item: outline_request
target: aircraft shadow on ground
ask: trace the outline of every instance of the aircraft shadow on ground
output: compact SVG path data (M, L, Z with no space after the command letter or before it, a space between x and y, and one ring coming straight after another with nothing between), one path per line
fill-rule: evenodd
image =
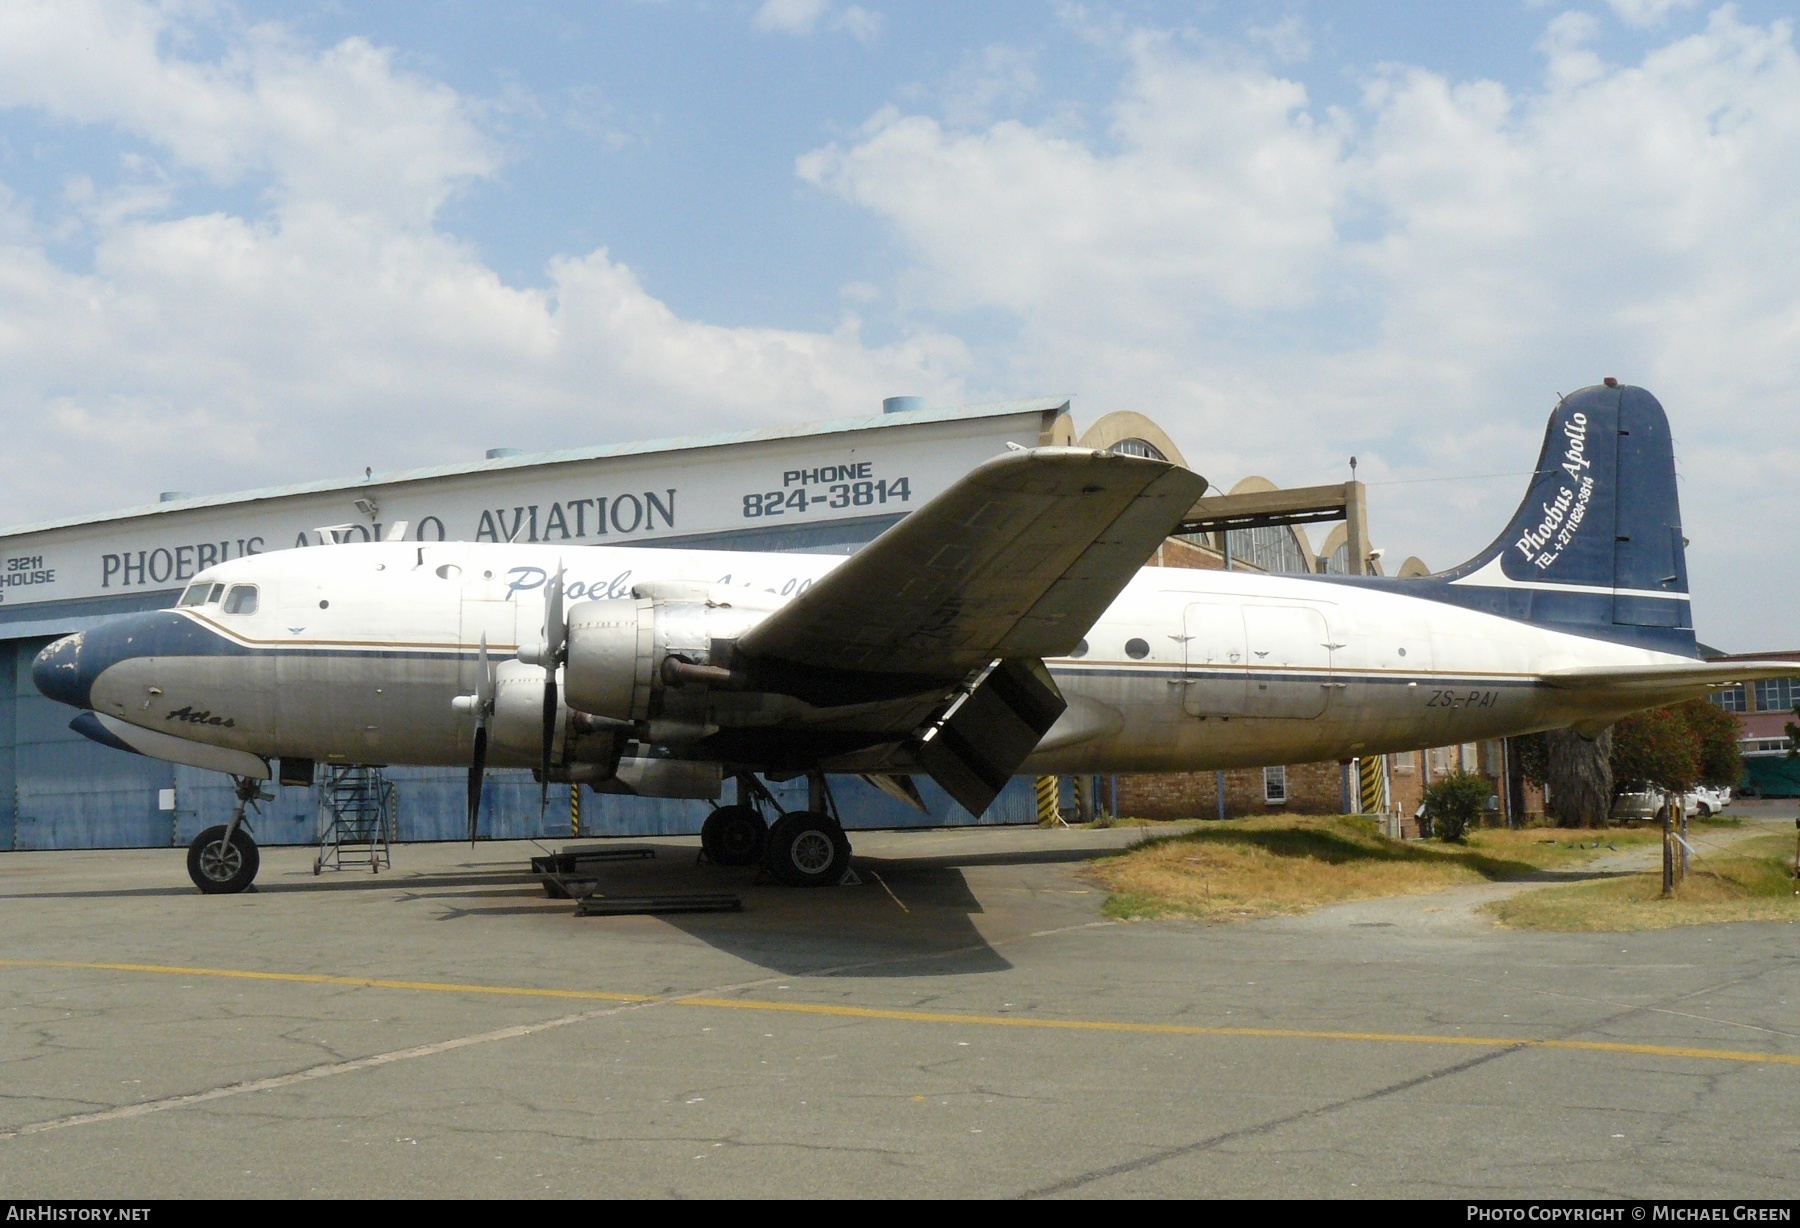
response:
M778 886L759 868L729 868L696 862L693 845L655 845L657 858L604 863L590 874L599 894L611 897L729 894L741 898L742 912L653 914L660 923L740 959L779 974L883 976L970 974L1003 970L1011 966L984 938L972 919L984 910L957 864L1072 860L1066 854L905 859L853 858L861 885L811 889ZM439 907L438 921L463 922L506 916L568 917L574 903L546 897L537 879L527 875L472 874L395 877L336 888L393 890L397 902L429 902ZM575 924L591 928L598 942L611 928L642 925L644 914L575 918ZM319 890L310 882L282 884L285 891Z
M743 900L743 912L655 914L661 923L747 962L779 974L899 977L975 974L1005 970L1012 965L987 942L973 919L984 910L964 875L964 868L1080 863L1104 854L1101 849L1062 849L919 856L853 856L860 885L813 889L780 887L758 868L729 868L697 863L693 845L644 842L658 852L656 858L608 863L594 872L600 893L611 896L730 893ZM545 896L540 881L522 864L473 863L447 871L408 873L403 845L398 866L378 875L354 868L323 873L287 872L266 876L253 891L290 896L376 891L390 894L397 904L427 904L438 908L437 921L465 923L500 917L568 918L574 903ZM198 894L184 881L150 887L22 892L0 898L178 897ZM609 927L643 924L641 915L575 918L602 942Z

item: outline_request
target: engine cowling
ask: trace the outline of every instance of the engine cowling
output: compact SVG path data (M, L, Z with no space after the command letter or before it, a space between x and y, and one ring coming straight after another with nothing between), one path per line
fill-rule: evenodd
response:
M780 603L754 591L695 584L653 584L634 587L633 597L582 602L571 607L567 615L567 646L564 673L564 697L570 708L623 722L681 717L689 714L667 710L662 664L671 657L700 666L727 666L731 645Z
M539 767L542 753L544 681L543 668L505 660L495 668L494 708L489 721L489 759L495 766ZM625 740L618 730L596 726L564 702L559 702L552 746L552 779L564 779L572 772L585 773L584 778L601 779L611 775Z

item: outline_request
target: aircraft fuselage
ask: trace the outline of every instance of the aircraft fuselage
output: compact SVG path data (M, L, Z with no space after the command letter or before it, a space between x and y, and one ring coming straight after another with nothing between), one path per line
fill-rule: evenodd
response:
M477 688L481 642L500 667L501 704L512 686L525 709L540 701L542 672L512 659L541 633L547 580L563 567L568 601L626 597L643 582L705 584L746 628L830 572L841 558L799 554L462 543L386 543L291 551L222 563L196 579L214 599L120 619L75 640L56 696L143 729L255 755L347 763L462 765L470 760L474 723L452 703ZM1183 771L1337 758L1476 740L1568 725L1645 705L1551 688L1540 677L1556 667L1648 665L1689 660L1349 583L1245 572L1145 568L1087 633L1076 655L1046 662L1070 706L1021 770L1034 773ZM541 748L534 726L492 744L488 761L499 766L536 766ZM251 604L234 590L255 587Z

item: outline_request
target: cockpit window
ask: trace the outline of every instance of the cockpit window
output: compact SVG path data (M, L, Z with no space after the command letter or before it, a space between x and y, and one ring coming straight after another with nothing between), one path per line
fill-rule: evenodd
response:
M183 593L177 604L178 608L195 606L205 603L208 598L209 590L212 586L208 583L195 583L189 585Z
M221 583L216 583L212 585L210 594L206 598L206 603L211 604L219 602L225 591L225 585Z
M252 585L237 585L232 587L226 595L222 609L225 614L252 614L256 612L258 601L258 589Z

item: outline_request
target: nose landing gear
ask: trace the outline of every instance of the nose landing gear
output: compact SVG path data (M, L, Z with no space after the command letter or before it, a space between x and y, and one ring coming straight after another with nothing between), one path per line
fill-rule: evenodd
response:
M196 886L203 894L233 894L246 890L255 878L260 866L259 849L250 835L246 809L259 809L258 802L272 800L272 795L263 791L259 782L246 777L235 777L236 801L230 821L201 831L189 845L187 860L188 873Z

